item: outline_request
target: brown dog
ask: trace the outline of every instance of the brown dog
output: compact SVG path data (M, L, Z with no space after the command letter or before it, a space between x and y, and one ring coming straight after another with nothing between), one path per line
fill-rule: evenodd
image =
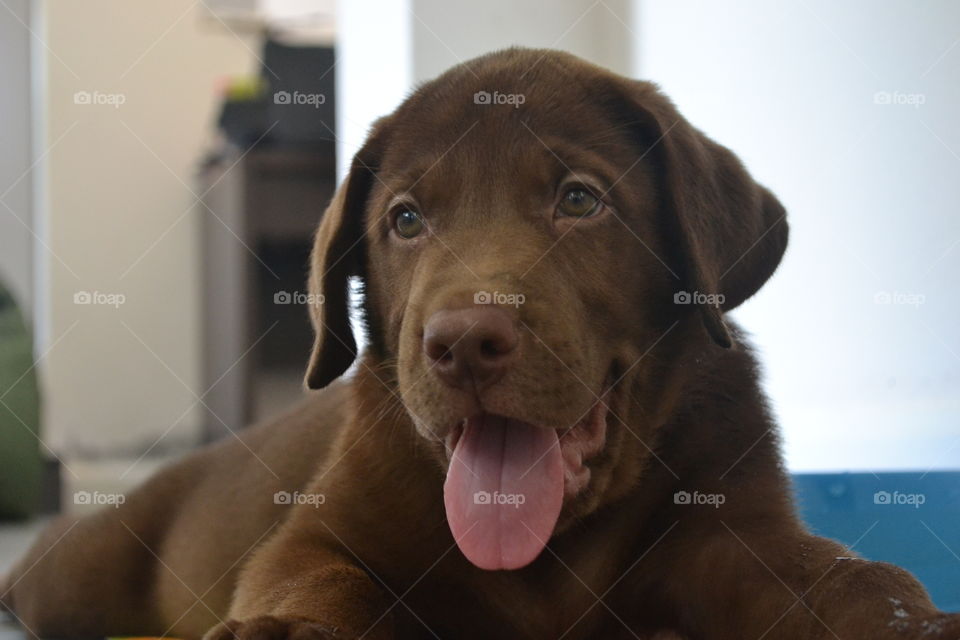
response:
M220 640L356 638L630 638L671 630L695 639L960 638L960 617L937 612L918 582L897 567L855 559L843 546L807 533L795 515L771 420L758 385L754 358L722 314L751 296L773 274L788 241L784 210L772 195L753 181L733 154L692 128L654 86L617 76L562 53L511 49L463 64L418 90L394 114L378 122L321 223L313 258L311 288L326 297L313 316L318 335L306 382L320 391L291 414L193 455L150 480L121 506L81 520L63 520L47 531L0 591L19 619L40 635L166 634ZM353 375L336 382L356 358L345 299L350 275L365 282L364 313L370 344Z

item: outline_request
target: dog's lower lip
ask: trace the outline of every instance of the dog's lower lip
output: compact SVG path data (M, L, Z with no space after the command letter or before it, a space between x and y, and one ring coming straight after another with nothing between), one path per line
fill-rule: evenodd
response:
M587 463L605 448L608 428L609 400L612 385L605 385L604 390L591 408L578 423L561 434L560 442L565 462L565 492L568 499L577 495L589 485L592 473Z
M444 440L448 460L452 457L453 453L462 434L468 419L463 417L451 430Z

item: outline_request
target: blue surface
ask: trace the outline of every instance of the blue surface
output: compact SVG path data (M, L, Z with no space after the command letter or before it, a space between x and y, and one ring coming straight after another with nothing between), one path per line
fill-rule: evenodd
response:
M948 611L960 611L960 472L896 473L794 474L793 481L802 517L816 534L835 539L849 546L853 544L856 552L869 559L889 562L910 570L926 587L937 606Z

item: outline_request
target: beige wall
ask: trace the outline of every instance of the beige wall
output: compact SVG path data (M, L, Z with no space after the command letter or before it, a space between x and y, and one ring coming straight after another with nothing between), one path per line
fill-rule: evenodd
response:
M46 393L44 436L54 449L63 453L114 453L140 450L170 429L160 448L196 439L201 416L193 394L201 394L199 269L203 268L198 235L201 209L191 209L197 164L209 143L219 100L216 89L222 77L255 71L254 44L242 42L191 0L152 0L133 3L122 0L47 0L39 7L46 58L43 73L47 111L41 127L49 151L41 170L42 215L49 248L39 258L50 282L39 352L49 351L42 362ZM117 308L104 304L75 304L76 293L96 292L122 295L126 301ZM121 105L77 103L76 92L89 92L92 100L123 100Z

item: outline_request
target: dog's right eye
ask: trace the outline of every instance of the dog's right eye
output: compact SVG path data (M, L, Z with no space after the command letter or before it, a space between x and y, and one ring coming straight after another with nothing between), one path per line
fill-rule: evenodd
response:
M599 212L603 207L603 203L594 195L589 191L583 188L572 188L566 191L557 208L559 214L566 217L583 218L592 216Z
M420 214L415 211L408 209L402 209L396 213L394 221L394 226L399 236L405 239L410 239L420 234L425 227L423 219Z

